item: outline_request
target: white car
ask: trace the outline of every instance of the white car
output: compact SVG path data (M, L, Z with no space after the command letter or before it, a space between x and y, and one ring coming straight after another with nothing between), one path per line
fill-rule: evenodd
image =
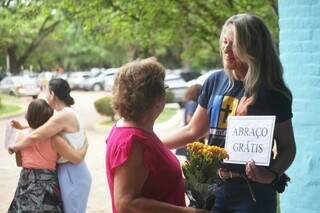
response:
M169 90L173 93L174 97L173 101L177 103L182 104L184 101L184 96L188 87L187 83L180 75L176 74L167 74L165 78L165 83L169 88Z
M8 76L3 79L0 83L0 91L3 93L16 96L31 96L35 98L37 98L40 92L40 87L38 83L36 78L27 76Z
M117 70L116 68L110 68L100 72L98 75L92 76L85 81L84 81L83 85L83 89L88 90L96 91L100 91L104 89L105 87L105 82L107 78L113 78Z
M223 70L221 69L212 69L214 70L210 70L204 73L197 78L189 81L187 83L188 87L192 86L193 85L198 84L203 85L205 81L210 75L214 73Z
M112 89L115 77L117 73L118 69L119 68L112 68L108 69L109 73L104 78L104 90L108 92L110 92Z
M68 77L68 82L71 89L81 89L81 83L85 80L89 78L91 74L89 71L78 71L80 72L75 72L71 73L69 79Z

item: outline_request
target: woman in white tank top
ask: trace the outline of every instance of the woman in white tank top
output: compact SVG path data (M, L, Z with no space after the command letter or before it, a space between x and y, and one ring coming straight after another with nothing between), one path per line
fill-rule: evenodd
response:
M50 106L56 110L56 113L42 126L35 130L21 141L9 147L9 152L15 152L34 143L58 134L67 140L75 149L79 149L86 143L86 139L84 131L81 125L77 114L70 106L74 104L74 100L70 95L70 88L66 80L60 79L52 79L49 83L47 94L47 100ZM84 161L82 161L78 164L73 164L60 157L58 161L58 175L64 209L65 213L85 213L91 184L91 175Z

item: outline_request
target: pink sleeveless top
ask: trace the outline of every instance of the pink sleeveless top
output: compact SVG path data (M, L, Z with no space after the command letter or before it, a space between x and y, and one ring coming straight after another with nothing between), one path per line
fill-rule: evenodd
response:
M21 150L22 162L22 166L23 168L44 169L55 170L56 168L56 164L58 157L58 153L53 150L50 139L40 141L28 147ZM25 129L27 130L23 130L23 134L25 135L32 131L30 130L32 129Z
M112 199L112 205L114 213L118 212L115 207L114 198L114 173L117 168L125 163L130 154L133 142L138 142L142 147L144 151L144 163L149 172L147 179L142 188L141 196L152 199L180 206L185 206L184 183L183 185L182 173L178 159L175 156L169 149L165 147L158 137L154 134L149 133L141 129L132 127L116 127L114 126L107 140L106 169L109 188Z

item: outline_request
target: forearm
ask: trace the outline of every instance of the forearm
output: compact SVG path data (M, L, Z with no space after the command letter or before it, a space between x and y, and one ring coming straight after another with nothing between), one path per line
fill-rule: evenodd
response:
M74 164L78 164L79 163L84 159L85 155L86 154L81 153L77 150L73 150L66 154L67 151L60 152L59 154L65 158L67 160ZM63 155L61 154L62 152L63 154Z
M21 130L29 128L30 127L26 124L21 125L21 129L20 127Z
M25 137L17 143L14 146L16 151L17 149L18 151L24 148L32 145L40 141L48 139L54 136L59 133L62 129L62 125L58 126L57 124L51 126L45 124L31 132Z
M23 149L30 146L39 141L40 141L41 137L40 139L39 135L35 134L33 132L31 133L17 142L14 146L15 152Z
M207 133L209 126L209 122L208 124L209 119L208 116L207 111L204 107L198 106L193 117L187 125L174 132L174 133L169 136L165 138L162 138L163 143L170 149L181 147L202 137Z
M274 171L278 173L278 174L282 174L283 173L289 168L293 161L295 157L296 151L295 147L290 148L292 149L287 149L279 152L276 157L276 158L270 168Z
M201 135L197 136L199 135L194 134L194 133L189 125L186 125L168 136L164 138L162 138L163 143L170 149L178 148L186 145L189 143L194 141L201 137Z
M55 151L57 152L63 157L67 160L75 164L76 164L82 161L84 158L85 157L88 145L87 144L82 147L81 149L77 150L65 140L60 136L57 135L52 138L52 145Z
M292 163L295 157L296 153L296 147L291 119L284 122L279 124L278 124L275 132L276 134L277 151L278 153L275 160L271 166L271 169L280 174L284 173L289 167Z
M17 152L15 155L16 161L16 165L19 167L23 166L22 165L22 163L21 152Z

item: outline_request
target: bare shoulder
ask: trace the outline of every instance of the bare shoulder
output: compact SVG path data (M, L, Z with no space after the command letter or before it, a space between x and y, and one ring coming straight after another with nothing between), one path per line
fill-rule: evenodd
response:
M74 113L70 112L72 111L66 110L63 110L56 112L54 116L53 116L56 120L65 121L69 120L75 117Z

